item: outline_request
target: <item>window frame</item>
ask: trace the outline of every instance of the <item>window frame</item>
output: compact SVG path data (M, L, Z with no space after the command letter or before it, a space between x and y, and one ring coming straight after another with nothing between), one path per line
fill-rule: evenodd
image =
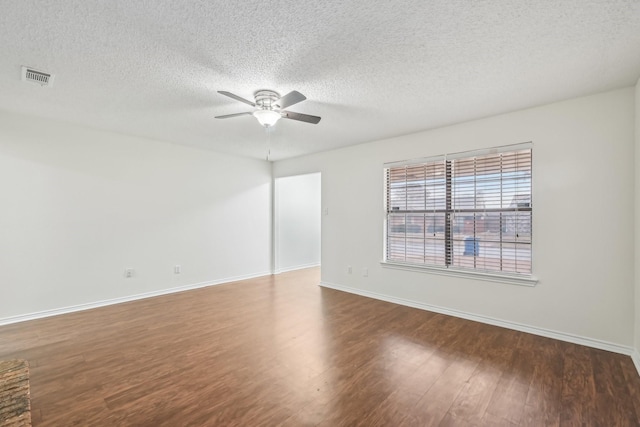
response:
M389 268L430 273L528 286L535 286L539 280L534 276L533 261L533 166L533 142L520 143L484 149L461 152L395 162L384 163L383 169L383 250L381 266ZM454 265L452 260L453 254L452 242L454 233L451 229L450 215L460 211L452 206L452 200L451 189L454 184L454 178L451 174L451 161L460 161L494 154L515 152L523 150L531 150L529 206L522 210L530 213L529 217L531 233L530 239L531 271L527 273L521 273L497 270L477 269L475 262L476 256L474 252L474 268L467 268ZM433 214L439 214L444 215L445 232L444 239L444 264L440 265L388 259L389 220L393 207L389 207L390 185L387 175L388 169L414 165L432 164L442 162L445 172L445 189L446 199L444 209L438 209L434 207ZM407 216L411 214L408 204L403 211ZM474 188L474 199L478 196L478 191ZM426 207L423 214L432 213ZM423 245L427 245L426 240L426 232L424 239ZM476 218L473 222L475 235ZM521 211L517 206L514 212ZM504 260L500 254L500 263ZM474 171L474 179L478 176ZM502 188L499 194L504 194ZM404 226L408 227L405 219ZM502 230L499 235L502 239ZM499 210L505 211L506 207ZM475 206L472 210L478 210Z

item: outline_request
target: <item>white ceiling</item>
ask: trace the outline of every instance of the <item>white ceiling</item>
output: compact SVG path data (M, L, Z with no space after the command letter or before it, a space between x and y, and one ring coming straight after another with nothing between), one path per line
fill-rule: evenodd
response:
M247 0L242 1L194 0L0 0L0 109L58 119L107 130L263 159L269 142L265 131L250 115L220 121L213 116L252 110L249 106L215 93L222 89L250 99L257 89L273 89L284 95L295 88L309 99L288 109L323 117L318 125L281 119L269 137L274 160L375 140L635 84L640 74L640 0L533 0L517 1L417 0L365 1L327 0L318 2ZM53 88L44 88L19 80L21 64L55 74Z

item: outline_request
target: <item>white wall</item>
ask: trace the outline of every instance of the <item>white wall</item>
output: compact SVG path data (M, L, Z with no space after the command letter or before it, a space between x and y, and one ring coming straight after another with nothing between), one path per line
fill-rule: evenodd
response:
M270 273L271 255L271 167L268 162L238 158L161 142L83 128L59 122L0 112L0 287L0 320L27 314L201 283ZM129 266L137 271L132 279L124 279L124 270ZM173 275L173 266L182 265L182 275Z
M635 307L634 338L635 348L634 361L639 372L640 372L640 78L635 87Z
M573 336L630 349L633 344L634 304L634 213L634 88L613 91L429 131L278 162L272 167L276 177L321 170L323 207L328 207L330 215L322 217L322 281L330 285L436 307L524 326L559 332L566 338ZM535 288L417 272L395 270L381 267L384 213L382 164L386 162L516 143L533 140L533 173L534 229L533 252L534 273L540 281ZM368 278L360 275L362 267L370 269ZM354 266L354 274L347 274L347 265Z
M275 258L275 270L279 272L320 265L321 217L321 173L310 174L286 177L282 177L275 180L275 245L276 249Z

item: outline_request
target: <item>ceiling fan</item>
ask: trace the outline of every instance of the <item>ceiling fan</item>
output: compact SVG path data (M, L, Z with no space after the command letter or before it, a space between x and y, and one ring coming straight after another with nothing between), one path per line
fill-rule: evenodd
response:
M320 123L321 117L288 111L284 109L288 107L303 101L307 98L304 95L294 90L286 95L281 97L277 92L269 90L260 90L254 93L255 103L227 91L217 91L221 94L256 108L254 112L244 112L219 116L214 118L223 119L247 115L253 115L259 122L263 126L267 128L274 126L277 121L282 118L300 121L315 124Z

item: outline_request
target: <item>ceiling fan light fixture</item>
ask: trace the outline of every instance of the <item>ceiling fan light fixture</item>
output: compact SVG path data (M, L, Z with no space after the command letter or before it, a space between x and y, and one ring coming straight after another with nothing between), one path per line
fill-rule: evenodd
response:
M307 99L304 95L297 91L292 91L281 97L277 92L270 90L260 90L254 93L255 103L230 92L224 91L218 91L219 94L223 95L256 108L258 110L251 112L244 112L215 116L216 119L224 119L248 115L252 115L259 121L260 125L266 128L273 127L280 118L314 124L319 124L321 117L290 111L285 109Z
M253 112L253 116L258 120L261 125L265 127L269 127L274 126L281 117L280 113L272 110L263 109Z

